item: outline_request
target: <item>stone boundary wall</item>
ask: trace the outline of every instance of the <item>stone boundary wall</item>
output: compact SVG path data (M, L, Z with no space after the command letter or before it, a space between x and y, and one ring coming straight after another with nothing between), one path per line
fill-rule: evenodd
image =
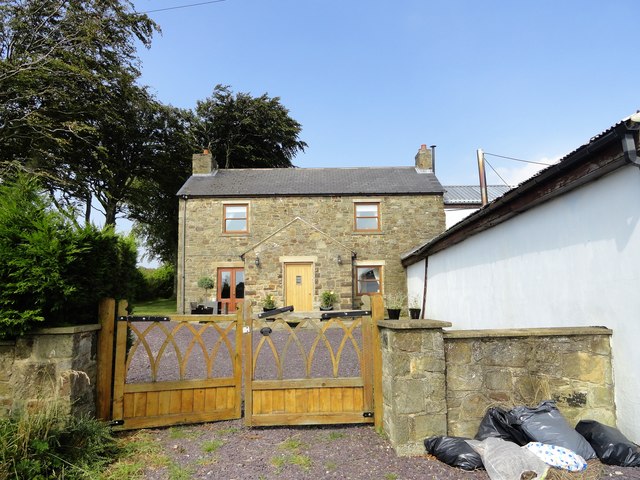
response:
M13 411L37 407L58 399L72 415L88 414L95 415L96 407L95 389L97 372L97 338L100 325L85 325L79 326L41 329L12 341L0 341L0 417L6 417Z
M612 331L605 328L582 327L578 328L560 328L503 330L453 331L444 333L447 392L447 422L449 435L474 437L485 411L491 406L534 405L545 399L554 399L563 415L573 427L580 419L593 419L609 425L616 425L610 338Z
M492 406L535 405L542 400L553 399L569 423L574 426L580 419L594 419L609 425L616 425L610 340L612 331L602 327L459 331L443 331L451 323L428 320L401 321L378 321L382 362L383 428L399 456L424 454L423 440L429 436L442 435L474 437L485 411Z

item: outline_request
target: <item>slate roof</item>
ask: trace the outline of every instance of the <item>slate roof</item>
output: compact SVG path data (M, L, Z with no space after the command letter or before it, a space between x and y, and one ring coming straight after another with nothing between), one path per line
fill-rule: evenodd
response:
M472 185L445 185L444 202L445 205L460 204L481 204L481 200L480 187ZM511 189L513 187L501 185L489 185L487 187L488 199L490 202L501 196Z
M412 167L325 168L314 169L308 168L238 169L220 169L211 174L192 175L178 192L179 196L246 197L273 196L297 196L301 195L318 196L343 195L398 195L411 194L422 195L443 193L444 189L434 174L429 171L420 171Z

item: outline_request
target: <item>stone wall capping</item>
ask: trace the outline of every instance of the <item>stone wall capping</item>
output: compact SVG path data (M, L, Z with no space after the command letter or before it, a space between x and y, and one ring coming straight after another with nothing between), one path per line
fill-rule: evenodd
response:
M35 330L29 333L39 335L45 335L68 334L72 334L89 332L96 331L101 329L101 325L97 324L92 324L88 325L81 325L61 327L57 327L43 328Z
M0 341L0 346L15 346L15 341L13 340L4 340Z
M391 330L403 330L426 329L440 329L453 326L451 322L425 319L418 320L412 319L401 319L397 320L386 320L378 321L378 326L390 329Z
M449 339L486 338L517 337L563 336L576 336L583 335L587 336L596 335L612 335L613 331L609 328L598 326L592 327L562 327L540 328L504 329L468 330L448 330L444 332L445 339Z

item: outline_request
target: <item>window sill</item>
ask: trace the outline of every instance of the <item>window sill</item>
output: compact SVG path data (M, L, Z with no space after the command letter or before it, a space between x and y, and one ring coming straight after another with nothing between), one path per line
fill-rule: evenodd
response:
M353 231L352 234L355 235L384 235L384 232L380 231Z
M239 233L231 232L223 232L221 235L221 236L226 237L248 237L250 236L249 232L237 232Z

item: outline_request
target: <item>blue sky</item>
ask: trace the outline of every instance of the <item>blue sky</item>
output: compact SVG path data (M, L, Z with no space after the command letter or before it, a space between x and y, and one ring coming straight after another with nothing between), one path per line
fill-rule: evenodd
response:
M280 97L292 116L303 125L301 137L310 147L293 161L299 167L317 167L410 165L421 143L437 144L437 175L443 184L477 184L476 149L512 157L542 162L557 160L640 107L637 81L640 68L635 49L640 3L636 0L515 2L511 1L341 0L227 0L217 3L148 14L162 27L150 50L140 49L144 85L148 85L161 101L181 107L194 107L197 100L208 97L217 83L230 85L233 90ZM536 167L488 156L488 160L510 184L522 180ZM199 3L205 0L135 0L136 10L145 11ZM489 183L502 183L489 169Z

